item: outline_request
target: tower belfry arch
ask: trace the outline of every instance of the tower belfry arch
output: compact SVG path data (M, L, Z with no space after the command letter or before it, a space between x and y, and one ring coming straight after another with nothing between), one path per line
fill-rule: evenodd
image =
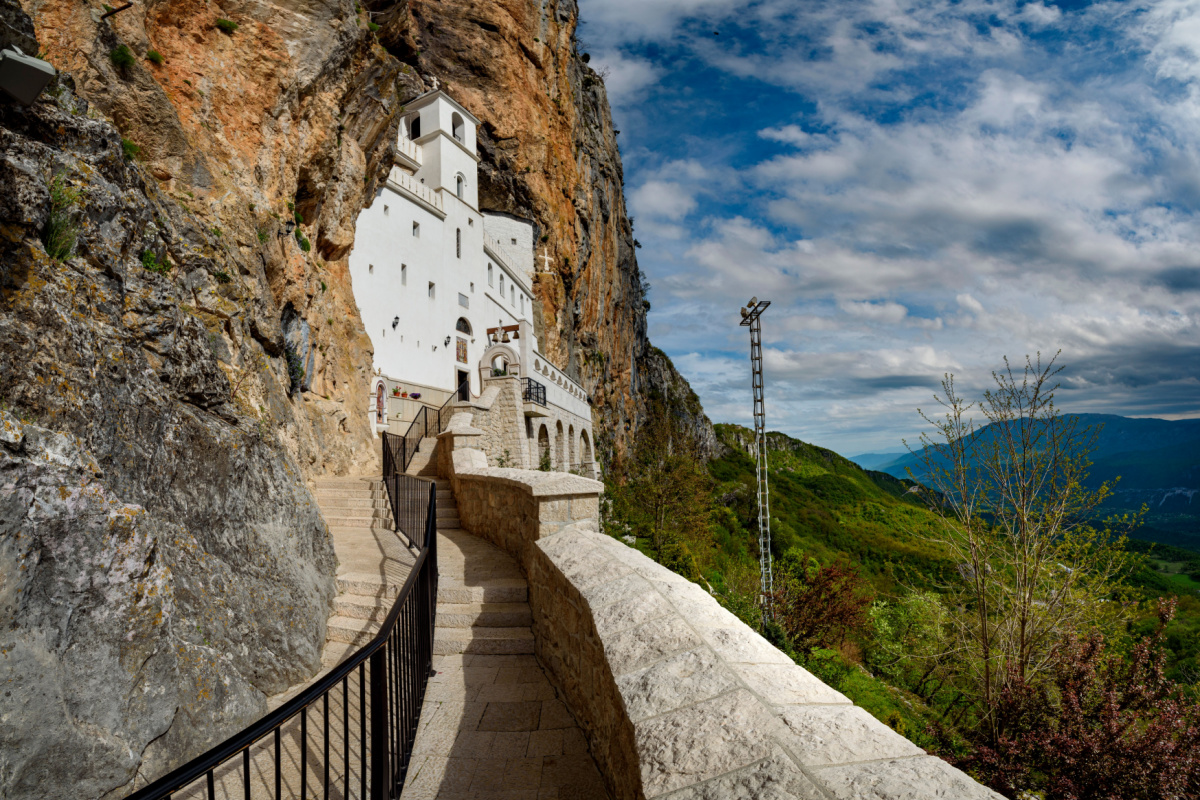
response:
M773 591L773 560L771 549L768 468L765 434L765 406L760 317L772 301L760 301L754 296L747 306L741 309L741 325L750 328L753 406L755 442L756 483L759 517L760 587L760 598L764 619L772 617L771 598Z

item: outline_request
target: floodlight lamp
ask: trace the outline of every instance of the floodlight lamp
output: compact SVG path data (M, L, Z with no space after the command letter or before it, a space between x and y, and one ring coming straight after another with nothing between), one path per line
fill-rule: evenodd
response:
M749 300L748 307L751 309L757 305L758 301L756 295Z
M444 346L448 346L450 344L451 338L450 336L446 336L444 342Z
M745 307L740 309L741 317L744 319L749 316L749 309Z
M27 56L16 47L0 51L0 88L3 94L24 105L31 105L50 82L56 77L56 69L44 60Z

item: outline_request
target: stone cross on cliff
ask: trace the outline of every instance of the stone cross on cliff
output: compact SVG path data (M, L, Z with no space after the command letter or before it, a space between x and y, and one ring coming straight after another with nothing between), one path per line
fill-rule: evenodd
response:
M551 272L549 264L552 259L548 254L548 247L544 247L544 254L542 258L544 265L544 272Z

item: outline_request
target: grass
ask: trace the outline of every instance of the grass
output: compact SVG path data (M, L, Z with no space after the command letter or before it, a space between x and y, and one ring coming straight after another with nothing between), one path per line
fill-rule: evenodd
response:
M298 227L295 232L295 237L300 247L303 252L310 252L312 248L310 240L305 236L301 230Z
M142 147L132 140L122 137L122 149L124 157L128 162L136 159L140 159L142 155Z
M218 29L225 34L230 35L237 31L239 27L238 23L228 19L222 18L217 19L215 24Z
M162 66L165 62L165 58L160 52L154 49L149 49L146 54L146 59L156 66Z
M135 56L127 45L122 44L110 51L110 60L114 67L123 71L132 66L136 61Z
M79 227L75 220L74 209L78 204L81 196L79 191L70 186L60 172L51 178L48 185L51 203L50 213L43 231L42 241L48 255L57 262L65 262L74 255L78 241Z
M228 272L221 270L217 270L212 273L214 279L220 284L227 284L231 282L232 278Z

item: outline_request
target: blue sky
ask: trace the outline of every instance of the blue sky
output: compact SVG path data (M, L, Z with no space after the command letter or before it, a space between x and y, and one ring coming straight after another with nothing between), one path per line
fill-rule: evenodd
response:
M650 335L692 383L714 421L750 422L748 338L737 309L753 294L775 303L763 318L769 426L846 454L894 448L921 430L916 408L929 408L944 372L970 389L983 390L1003 358L1062 349L1064 409L1172 418L1200 413L1200 0L1133 3L859 0L582 0L579 37L604 75L619 134L641 266L651 283Z

